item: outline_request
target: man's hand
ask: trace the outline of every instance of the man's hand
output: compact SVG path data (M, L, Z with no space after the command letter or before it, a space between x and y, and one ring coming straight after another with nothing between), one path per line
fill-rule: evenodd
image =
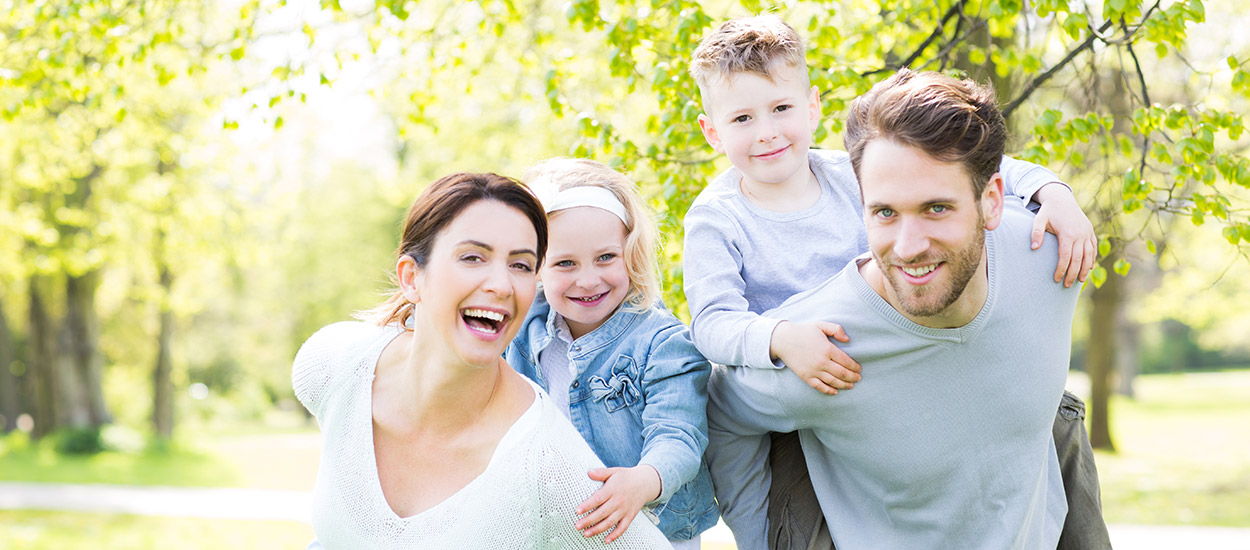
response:
M830 341L831 337L841 342L849 342L849 338L840 325L831 322L797 323L782 321L774 330L770 344L770 351L775 358L779 359L801 379L817 390L829 395L836 395L839 389L851 389L861 378L862 367Z
M591 537L612 529L604 539L605 543L610 543L624 533L643 506L659 497L662 489L662 482L658 473L653 466L643 464L630 468L603 468L591 470L588 474L591 479L604 482L603 486L579 505L576 510L577 515L587 514L574 525L576 529L583 532L584 536Z
M1041 246L1044 231L1058 236L1059 254L1054 278L1055 282L1063 281L1065 287L1071 287L1076 280L1084 282L1096 259L1096 235L1090 221L1081 209L1071 191L1064 185L1054 182L1042 186L1035 194L1033 200L1041 205L1034 222L1031 238L1031 247L1035 250Z

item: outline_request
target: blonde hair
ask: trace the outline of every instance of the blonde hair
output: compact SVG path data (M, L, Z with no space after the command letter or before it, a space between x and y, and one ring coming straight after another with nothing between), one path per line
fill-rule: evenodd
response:
M735 73L752 73L775 82L777 74L777 62L800 69L805 88L810 82L806 66L804 45L796 30L776 15L762 15L725 21L705 37L692 55L689 71L699 87L706 111L708 99L708 89L714 82L731 77Z
M626 176L598 162L587 159L571 158L553 158L536 163L527 170L522 179L530 186L536 190L544 186L554 186L557 191L578 187L599 187L612 192L625 208L627 214L625 243L623 253L623 259L630 283L630 289L623 302L627 310L638 312L646 311L658 301L660 292L656 258L657 248L657 231L653 216L640 195L636 184ZM549 218L559 214L558 210L549 214Z

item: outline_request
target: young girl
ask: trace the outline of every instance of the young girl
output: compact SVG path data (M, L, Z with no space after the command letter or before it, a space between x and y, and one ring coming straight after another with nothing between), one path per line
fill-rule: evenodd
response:
M702 459L707 442L706 389L710 366L692 343L687 327L666 310L658 297L659 287L655 262L655 226L631 180L598 162L580 159L552 159L533 166L524 178L542 201L549 221L549 249L539 274L542 289L506 355L509 364L544 388L608 467L590 471L588 476L603 483L602 488L578 506L576 528L591 536L611 529L606 542L622 534L641 510L655 521L677 550L699 549L699 534L714 525L718 516L708 471Z

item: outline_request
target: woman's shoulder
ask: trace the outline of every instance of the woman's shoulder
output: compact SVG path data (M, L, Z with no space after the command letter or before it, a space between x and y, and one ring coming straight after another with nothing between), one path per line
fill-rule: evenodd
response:
M297 353L292 367L292 385L297 397L315 416L319 413L322 401L337 373L356 364L361 355L369 351L384 337L395 335L399 329L389 326L382 326L361 322L338 322L322 328L308 338Z

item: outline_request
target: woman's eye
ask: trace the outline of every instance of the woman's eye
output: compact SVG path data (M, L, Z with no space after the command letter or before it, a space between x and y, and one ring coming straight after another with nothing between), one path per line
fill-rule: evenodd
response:
M475 263L480 262L485 260L481 255L477 254L464 254L460 259L465 262L471 263Z
M523 272L530 273L534 271L533 266L527 262L513 262L513 268Z

